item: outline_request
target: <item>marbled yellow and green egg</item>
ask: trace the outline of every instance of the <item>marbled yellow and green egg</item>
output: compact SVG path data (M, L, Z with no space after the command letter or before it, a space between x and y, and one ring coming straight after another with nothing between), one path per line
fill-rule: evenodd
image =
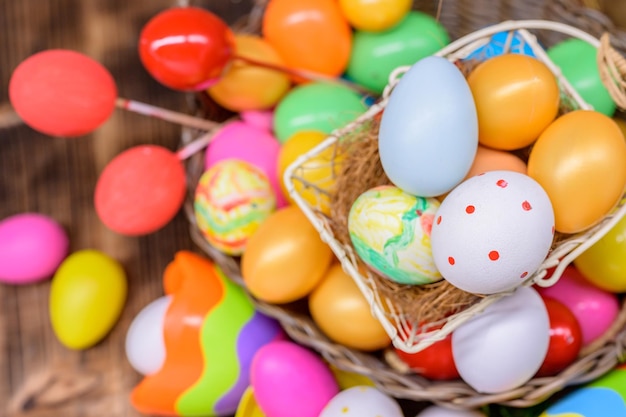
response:
M274 210L276 206L276 198L268 179L262 171L249 163L235 159L226 159L215 164L202 175L196 188L194 206L195 215L198 226L209 243L224 253L231 255L241 255L245 248L248 238L256 231L258 227Z
M421 285L438 281L442 278L433 261L430 240L430 234L434 217L439 205L438 199L424 198L411 195L393 186L380 186L369 190L359 196L352 206L349 214L348 225L351 240L358 255L369 267L391 280L405 284Z

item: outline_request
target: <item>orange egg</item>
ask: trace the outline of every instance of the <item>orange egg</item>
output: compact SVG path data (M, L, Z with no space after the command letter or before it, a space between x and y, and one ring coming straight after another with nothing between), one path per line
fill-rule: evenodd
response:
M488 59L474 69L467 79L472 92L477 110L479 129L479 143L495 149L508 150L520 149L533 143L541 133L556 117L559 106L560 94L556 78L546 65L533 57L517 54L505 54Z
M568 113L554 121L541 135L533 147L528 160L528 175L535 179L546 191L553 205L556 230L563 233L574 233L582 231L596 224L614 208L622 196L626 185L626 144L623 134L614 120L598 112L580 110Z
M241 259L242 276L247 287L256 298L272 303L288 303L304 297L319 283L331 263L332 257L331 249L322 241L318 232L297 206L287 206L270 215L249 239Z
M264 37L279 53L289 67L307 70L333 76L340 76L347 67L352 47L352 32L348 22L342 13L338 3L334 0L270 0L265 10L262 26L262 32Z
M489 171L500 170L506 170L518 172L523 174L527 174L527 167L524 161L512 153L505 151L498 150L479 145L472 165L466 177L467 178Z
M355 349L366 351L372 351L381 349L390 345L391 341L381 324L372 314L370 306L352 278L343 270L341 265L332 265L325 277L309 296L309 305L312 318L318 326L328 337L336 342Z
M208 89L208 94L221 106L232 111L262 110L271 108L280 100L289 89L291 84L290 79L285 73L246 63L240 60L234 60L225 73L215 85ZM235 37L237 55L249 59L273 65L283 66L284 62L272 46L259 36L242 34Z

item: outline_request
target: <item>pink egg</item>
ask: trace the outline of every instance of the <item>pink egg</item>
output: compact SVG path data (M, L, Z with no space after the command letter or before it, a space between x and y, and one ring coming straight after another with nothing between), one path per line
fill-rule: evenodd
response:
M252 360L251 369L251 383L258 405L267 416L276 417L317 417L326 405L339 391L338 385L331 371L321 358L309 350L292 342L286 341L276 341L268 344L259 349Z
M249 163L261 169L268 177L277 198L277 207L284 207L287 203L280 188L277 169L277 161L280 148L280 144L269 131L238 121L228 124L216 134L206 152L205 171L220 161L226 159L239 159Z
M0 282L11 284L27 284L35 282L51 277L68 254L69 240L63 228L54 220L44 215L33 213L25 213L8 217L0 222Z
M537 288L542 295L554 298L569 308L580 323L583 339L583 346L587 345L603 335L615 320L620 308L618 299L616 295L599 288L587 281L574 266L569 265L555 285L547 288Z
M273 121L274 115L273 111L269 110L251 110L240 112L240 116L245 123L251 126L271 132L273 131Z

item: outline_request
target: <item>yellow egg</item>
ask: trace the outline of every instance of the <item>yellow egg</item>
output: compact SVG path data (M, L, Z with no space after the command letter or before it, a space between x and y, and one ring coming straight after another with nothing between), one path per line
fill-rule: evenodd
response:
M335 156L335 147L331 146L315 156L310 158L298 167L294 174L292 181L296 192L310 205L318 209L325 214L330 215L330 195L340 170L341 159ZM290 203L294 204L294 200L287 191L284 181L284 173L288 166L295 162L297 158L306 153L325 140L327 135L318 131L302 131L295 134L287 140L281 149L278 160L278 169L281 186Z
M320 131L299 131L286 140L279 152L278 161L278 176L283 194L288 197L289 202L293 204L293 200L287 191L284 181L284 174L288 166L292 164L299 157L305 154L310 150L322 142L327 136L326 134Z
M379 321L372 315L370 306L352 278L342 269L341 265L333 265L322 280L309 296L309 306L312 318L321 330L331 339L348 347L365 351L372 351L381 349L389 346L391 342L389 337Z
M123 309L127 294L127 282L125 273L122 267L118 262L101 252L94 250L82 250L72 254L60 265L52 280L49 299L50 318L53 330L61 343L70 349L84 349L94 345L105 337L116 323Z

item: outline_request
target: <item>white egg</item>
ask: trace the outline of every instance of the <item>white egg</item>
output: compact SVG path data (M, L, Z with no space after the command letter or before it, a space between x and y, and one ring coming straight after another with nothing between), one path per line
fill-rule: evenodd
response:
M455 188L442 202L436 215L431 234L431 245L434 261L442 276L453 285L467 292L481 294L492 294L513 289L534 273L545 259L551 247L554 236L554 212L548 196L542 187L529 176L514 171L491 171L468 179Z
M548 313L544 303L537 291L529 287L520 287L512 294L498 300L457 328L452 335L452 350L455 363L461 377L466 383L480 393L499 393L514 389L526 383L537 372L544 360L548 350L550 335L550 325Z
M468 410L457 410L441 407L442 406L433 405L421 411L416 417L485 417L484 414L478 411Z
M142 309L139 313L133 320L127 332L125 343L125 349L127 358L131 366L139 373L143 375L149 375L157 372L162 366L165 360L165 345L163 331L166 312L172 301L172 296L163 296L152 302Z
M403 413L398 403L391 397L375 388L368 386L356 386L345 390L341 391L330 400L320 414L319 417L403 417Z

